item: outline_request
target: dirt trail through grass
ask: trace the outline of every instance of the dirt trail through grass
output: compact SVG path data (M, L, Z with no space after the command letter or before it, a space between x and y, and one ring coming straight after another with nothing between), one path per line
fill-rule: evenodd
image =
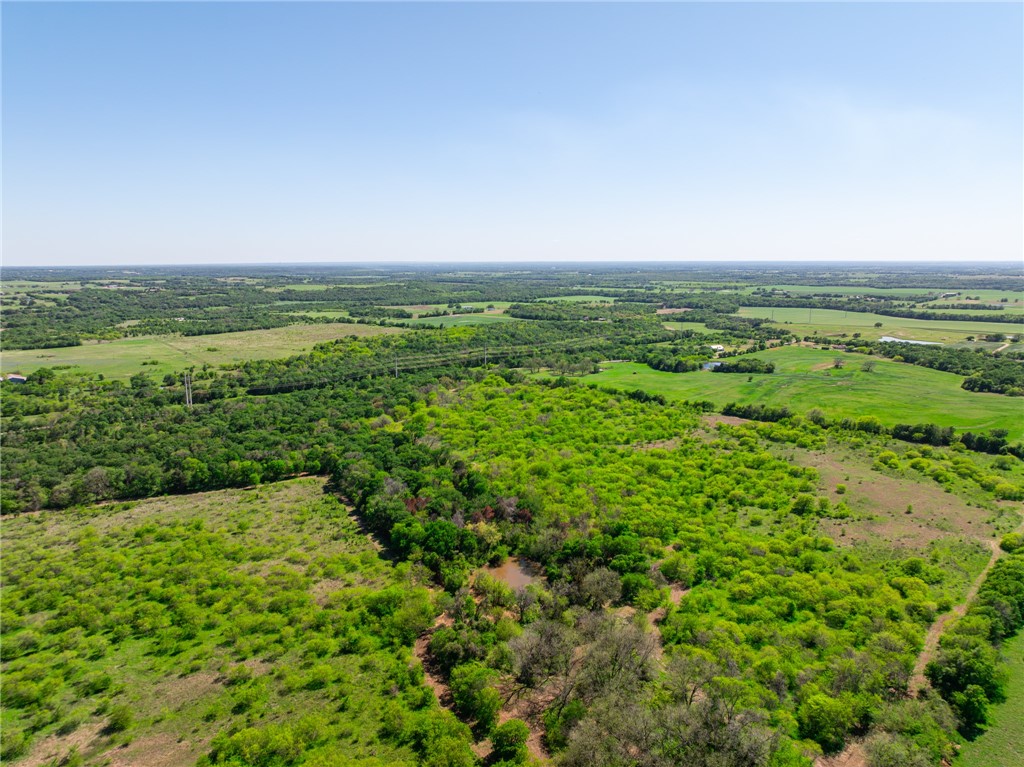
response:
M943 631L948 622L955 617L962 617L970 604L974 599L990 570L1004 553L997 541L993 540L984 541L990 548L992 552L990 559L971 585L962 602L934 621L926 635L924 645L915 665L909 684L911 694L927 686L927 681L924 675L924 671L929 661L933 658ZM1016 532L1024 532L1024 522L1017 528Z
M918 657L908 685L909 694L914 695L929 684L923 673L929 661L933 658L943 631L950 620L956 617L962 617L973 600L991 569L1004 553L996 540L981 541L990 548L992 553L988 562L973 582L961 602L933 622L926 635L923 649ZM867 756L862 744L858 741L850 741L840 754L827 757L819 757L815 762L815 767L867 767ZM1024 522L1017 528L1017 532L1024 532Z

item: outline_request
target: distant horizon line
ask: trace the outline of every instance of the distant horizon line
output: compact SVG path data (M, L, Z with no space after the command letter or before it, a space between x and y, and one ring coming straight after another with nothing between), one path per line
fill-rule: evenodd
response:
M865 258L854 260L742 260L738 259L690 260L652 260L648 261L628 260L617 261L609 260L590 261L570 259L566 260L458 261L292 261L215 262L173 263L48 264L32 265L24 264L0 265L0 272L5 270L136 269L198 268L203 269L231 268L346 267L370 269L394 267L410 267L432 269L459 267L490 268L513 267L554 268L587 266L598 267L658 267L662 268L708 266L760 267L777 266L855 266L862 265L898 267L981 266L1015 266L1024 272L1024 259L962 260L943 259L898 261Z

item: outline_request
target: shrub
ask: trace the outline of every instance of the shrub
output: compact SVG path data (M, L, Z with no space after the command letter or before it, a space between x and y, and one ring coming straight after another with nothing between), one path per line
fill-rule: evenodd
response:
M106 728L106 732L113 733L122 732L131 727L134 722L134 717L131 709L128 705L120 704L111 708Z
M1011 553L1024 547L1024 536L1020 533L1010 533L1003 536L1000 543L1000 547L1006 552Z
M826 752L834 752L842 749L845 736L853 722L853 715L847 704L823 694L819 693L812 696L799 707L798 714L801 735L819 743Z
M525 761L527 754L526 744L530 734L528 726L520 719L511 719L494 729L491 737L494 758L500 761L507 761L520 764Z

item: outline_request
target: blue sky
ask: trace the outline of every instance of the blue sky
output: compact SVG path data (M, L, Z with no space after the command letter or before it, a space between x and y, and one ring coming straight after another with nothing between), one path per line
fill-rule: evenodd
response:
M5 265L154 263L616 260L1009 260L1024 255L1024 87L1021 4L677 4L3 3L3 256Z

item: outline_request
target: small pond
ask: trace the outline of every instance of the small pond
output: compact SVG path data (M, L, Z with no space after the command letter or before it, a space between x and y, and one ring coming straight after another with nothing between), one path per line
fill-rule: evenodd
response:
M501 566L484 568L485 572L504 583L515 591L537 581L541 576L540 569L533 563L521 558L513 558L509 557Z
M942 345L942 343L902 339L889 336L882 336L878 339L883 342L889 342L910 344L919 345Z

